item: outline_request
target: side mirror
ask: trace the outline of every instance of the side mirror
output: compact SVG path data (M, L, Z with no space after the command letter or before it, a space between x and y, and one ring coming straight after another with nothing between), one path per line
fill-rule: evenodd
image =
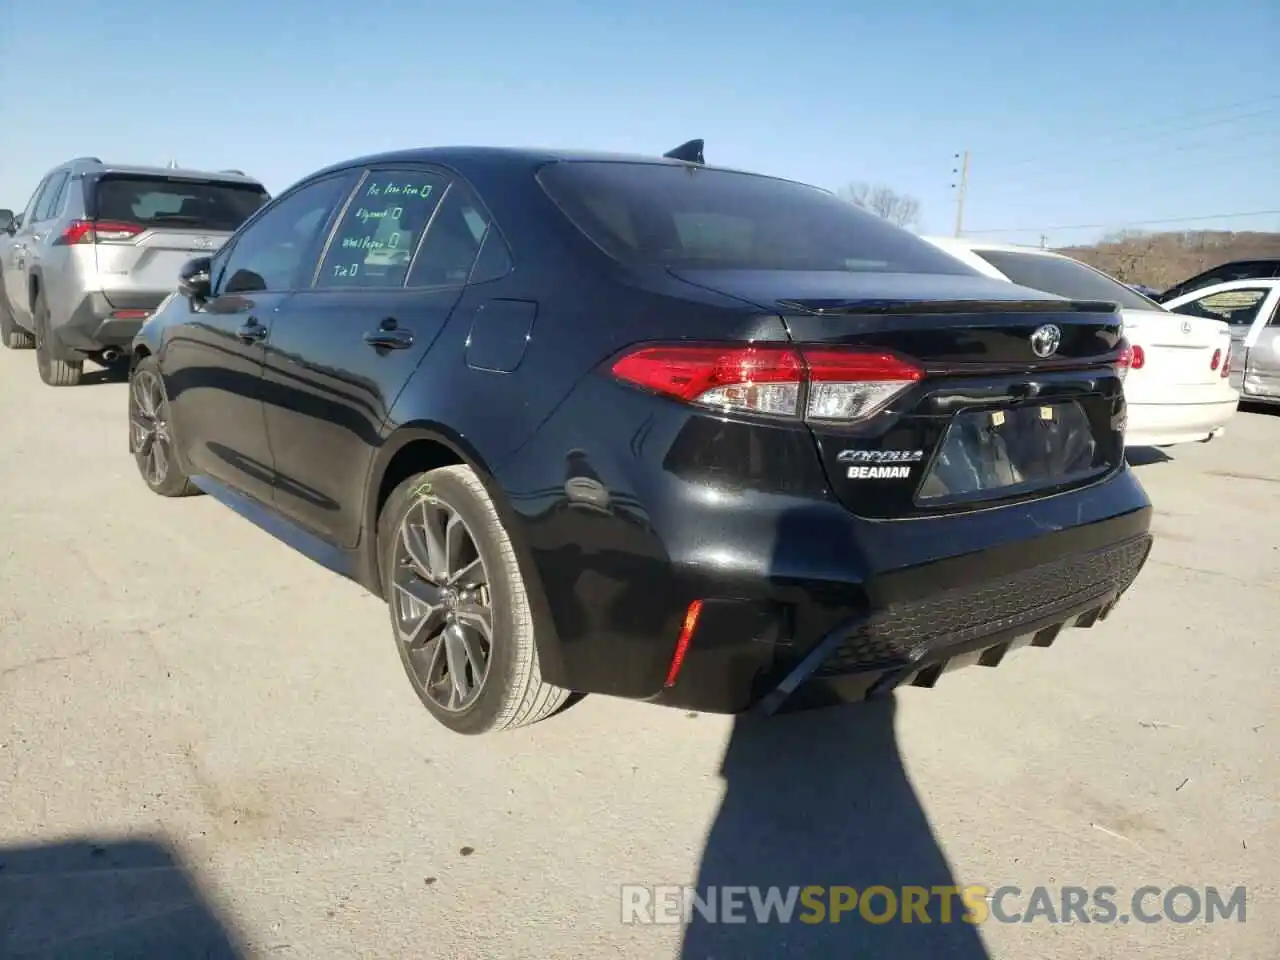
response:
M0 232L6 233L11 235L16 232L17 226L17 221L12 210L8 209L0 209Z
M178 290L181 295L195 302L202 302L209 299L211 291L211 257L199 257L187 261L179 272Z

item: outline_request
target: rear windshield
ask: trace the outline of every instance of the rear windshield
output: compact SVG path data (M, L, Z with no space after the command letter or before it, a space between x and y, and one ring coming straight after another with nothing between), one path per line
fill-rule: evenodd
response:
M172 179L125 176L107 176L97 182L95 198L97 219L122 221L144 225L219 231L234 231L269 198L262 186L227 182L197 182Z
M1076 300L1104 301L1117 303L1123 308L1149 311L1162 309L1157 304L1121 283L1079 262L1061 257L1003 251L975 250L974 253L992 265L1013 283L1033 289Z
M543 187L577 228L613 257L625 263L695 268L804 270L972 275L973 270L912 234L817 188L757 175L673 164L614 161L565 161L545 166L537 176Z

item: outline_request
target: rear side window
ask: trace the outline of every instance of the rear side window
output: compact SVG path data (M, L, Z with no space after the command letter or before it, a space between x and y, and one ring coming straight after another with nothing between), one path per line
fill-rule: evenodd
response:
M442 176L428 171L389 170L372 172L359 186L330 243L314 285L326 288L402 287L415 250L442 196L446 182Z
M262 186L227 182L203 182L157 177L107 175L97 181L92 205L98 219L128 222L145 226L233 232L268 200L268 195Z
M68 173L60 173L51 180L42 195L38 206L34 213L33 222L40 222L50 219L57 211L61 199L65 192L64 188L68 179Z
M468 280L490 227L489 218L472 196L461 184L455 182L445 196L414 261L409 277L409 286L444 286L465 284Z
M616 259L625 263L683 267L912 273L974 276L975 271L912 234L817 188L757 175L678 164L613 161L569 161L550 164L537 174L541 185L579 230Z
M1152 311L1161 309L1158 305L1119 282L1081 263L1062 257L1004 251L974 250L975 254L992 265L1013 283L1032 289L1075 300L1116 302L1122 308Z
M1270 287L1255 287L1213 292L1172 309L1175 313L1223 321L1232 326L1247 327L1252 325L1271 292Z

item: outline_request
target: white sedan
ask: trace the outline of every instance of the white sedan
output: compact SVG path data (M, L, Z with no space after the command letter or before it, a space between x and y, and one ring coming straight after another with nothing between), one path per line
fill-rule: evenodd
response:
M1121 307L1125 336L1133 347L1133 361L1125 385L1128 413L1127 446L1168 446L1189 442L1211 440L1221 435L1238 406L1239 396L1229 379L1231 337L1227 323L1207 317L1174 314L1125 285L1079 261L1046 250L950 238L925 238L931 243L987 276L1072 299L1115 302Z

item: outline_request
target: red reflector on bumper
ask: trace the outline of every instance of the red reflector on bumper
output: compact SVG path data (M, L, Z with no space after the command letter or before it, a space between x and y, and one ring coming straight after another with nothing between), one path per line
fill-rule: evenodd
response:
M671 687L675 684L683 664L692 637L695 631L703 604L703 600L695 600L688 607L677 642L665 683L665 687Z

